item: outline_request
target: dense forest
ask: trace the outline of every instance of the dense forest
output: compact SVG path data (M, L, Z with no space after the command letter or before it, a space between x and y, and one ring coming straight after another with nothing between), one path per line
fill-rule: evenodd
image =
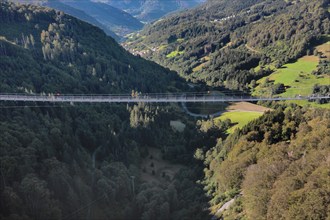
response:
M73 104L0 102L0 220L22 219L30 220L57 219L139 219L143 220L238 219L329 219L329 175L330 117L329 110L305 107L284 103L259 103L272 109L262 116L230 134L226 133L234 124L230 119L222 120L212 118L197 120L186 115L177 104ZM39 6L17 4L0 0L0 93L20 93L52 96L58 94L129 94L136 96L145 93L172 93L192 90L177 73L128 52L98 28L59 11ZM202 80L211 85L245 90L248 81L270 74L272 70L265 67L258 72L250 71L253 67L273 62L286 62L307 52L309 43L325 33L329 33L329 13L324 10L326 1L274 1L242 0L224 1L213 0L196 9L171 16L150 26L140 34L149 31L145 41L152 40L156 46L158 41L167 41L165 49L172 53L170 47L175 47L178 54L154 53L155 60L163 56L175 65L182 61L183 70L188 67L191 71L180 74L194 82ZM316 94L329 93L329 85L315 85L312 90ZM313 74L323 74L327 69L328 63L323 60ZM213 25L205 26L198 22L205 18L211 20ZM166 36L167 30L175 23L172 35ZM195 70L199 65L200 60L206 63L203 68ZM268 21L275 31L265 28ZM232 204L225 210L221 210L228 202ZM282 21L285 25L286 29L278 26ZM183 61L180 56L188 56ZM251 20L247 22L247 13Z
M36 6L16 5L12 3L2 3L0 16L1 54L1 66L2 70L0 87L3 92L31 91L37 93L86 93L91 90L95 93L129 93L133 90L144 92L176 91L180 84L180 80L176 74L153 63L133 56L120 47L112 38L108 37L98 28L66 15L62 12ZM11 74L15 71L17 75L12 78Z
M329 176L330 136L329 130L330 118L329 110L302 108L294 105L284 106L274 105L275 110L250 123L240 131L238 130L226 139L219 139L214 147L209 150L205 150L199 155L206 165L204 182L208 195L212 198L211 205L223 204L234 198L234 204L226 211L220 214L226 219L329 219L329 190L330 180Z
M192 163L194 150L204 137L196 134L196 127L188 121L184 133L179 133L171 127L169 121L183 116L174 114L168 106L122 105L63 105L27 103L23 104L1 103L0 108L0 156L0 219L7 219L189 219L193 216L204 220L208 214L204 210L208 203L201 186L196 184L197 179L202 178L202 166L185 166ZM175 92L186 87L176 74L154 63L132 55L119 46L112 38L108 37L98 28L78 20L61 12L37 6L0 2L0 92L5 93L38 93L46 95L61 93L85 94L131 93L138 94L142 92ZM148 151L151 147L161 150L166 160L176 163L180 162L183 169L169 178L165 172L161 173L153 166L150 174L165 179L159 183L141 181L141 160L152 156Z
M62 11L79 19L85 21L98 27L105 31L108 35L119 41L123 37L127 34L141 29L143 25L140 21L128 13L124 11L117 8L111 6L102 2L97 2L88 0L82 1L70 0L72 1L60 0L10 0L10 1L19 3L40 5Z
M81 20L89 23L100 28L108 35L112 37L117 40L121 39L115 33L105 26L103 25L93 17L82 11L74 8L68 5L66 5L62 2L58 1L38 0L40 1L28 0L12 0L12 2L22 3L29 4L36 4L41 5L62 11L67 14L71 15Z
M181 76L192 82L204 82L212 86L222 86L231 89L236 89L248 91L250 82L270 74L271 70L266 67L270 64L279 67L285 63L292 61L306 54L322 35L330 33L329 2L325 0L303 1L288 1L280 0L270 1L252 0L246 1L240 0L224 1L209 1L195 9L172 15L145 27L142 31L132 37L123 45L131 51L179 72ZM264 68L254 69L259 66Z
M192 156L196 147L203 139L192 125L185 129L184 134L174 132L167 121L179 117L165 112L147 113L136 106L127 112L122 106L101 106L52 106L40 106L36 108L31 108L22 106L13 108L1 106L1 122L0 126L1 134L1 184L0 215L2 219L154 219L206 219L208 215L203 211L207 206L207 201L201 185L196 185L196 181L203 177L201 165L187 166L194 163ZM166 158L173 163L181 162L185 167L172 179L163 174L158 172L156 167L147 167L148 171L140 169L141 160L152 155L147 152L150 146L156 147L163 151ZM145 182L140 179L142 172L152 172L152 175L164 175L162 183ZM135 121L131 116L137 114L144 115L143 120ZM132 186L132 180L136 186L134 192ZM132 176L136 177L133 181Z

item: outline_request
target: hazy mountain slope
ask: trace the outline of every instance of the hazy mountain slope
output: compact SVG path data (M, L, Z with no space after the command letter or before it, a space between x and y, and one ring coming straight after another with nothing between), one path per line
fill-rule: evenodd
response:
M132 37L123 45L129 50L177 71L187 79L195 82L202 81L214 86L223 86L233 89L249 90L248 84L253 80L270 73L266 67L256 71L255 67L278 63L282 64L295 59L305 54L307 49L311 49L310 45L316 42L321 35L330 33L328 2L324 0L306 1L287 1L279 0L271 1L251 0L247 1L239 0L231 1L211 1L194 9L169 16L144 28L141 32Z
M103 2L108 4L126 11L143 21L148 22L159 19L161 17L173 11L185 9L193 7L205 1L203 0L127 0L123 1L111 0L93 0L96 1Z
M142 23L128 13L121 10L105 4L94 2L88 0L82 1L73 0L69 1L65 0L44 0L40 1L32 0L12 0L13 2L30 3L42 5L63 11L80 19L95 25L99 27L104 30L112 36L117 39L119 39L116 35L123 37L128 33L139 30L143 27Z
M93 2L87 1L64 1L65 4L83 11L97 20L101 23L121 36L124 36L129 33L133 31L140 30L144 25L130 14L119 9L113 7L107 4Z
M102 24L94 18L83 11L72 7L66 4L59 0L51 0L53 1L46 0L42 0L38 1L34 0L10 0L13 2L17 2L27 4L32 4L41 5L55 9L62 11L79 19L94 25L100 28L108 35L112 37L117 40L121 39L120 38L120 37L113 32L110 28Z
M98 27L102 29L107 34L117 40L119 40L119 36L114 33L111 29L111 28L106 26L103 24L102 24L96 19L92 16L83 11L70 6L59 1L49 1L42 4L45 6L62 11L79 19L85 21Z
M71 93L76 90L84 93L89 91L84 85L85 80L80 81L79 86L72 88L64 88L60 81L47 82L42 83L41 78L50 73L57 77L56 72L61 73L74 80L87 79L96 86L94 92L98 93L121 92L125 91L129 93L133 89L144 91L160 90L165 88L172 82L168 81L164 85L160 84L152 88L150 86L162 78L175 79L175 73L170 72L154 63L135 57L127 52L115 42L112 38L108 37L98 28L66 15L61 12L56 12L50 9L42 9L40 13L31 13L29 10L39 11L36 6L20 6L22 12L15 11L16 6L11 3L12 12L6 8L2 9L0 29L0 34L3 38L4 51L12 51L12 53L8 53L12 59L1 59L1 62L10 62L3 67L1 76L5 81L8 76L6 76L7 68L13 65L20 56L15 56L14 54L24 56L27 52L33 55L28 59L35 62L33 75L39 79L29 84L29 88L36 92L55 92L52 87L56 87L63 92ZM20 81L15 83L18 87L23 84L28 84L22 77L14 78ZM46 89L45 83L52 83L51 88ZM11 91L17 91L17 88L10 88ZM24 77L31 77L27 73ZM25 63L18 62L19 66ZM71 73L78 78L70 76ZM154 83L149 84L149 80ZM25 70L29 71L30 67Z

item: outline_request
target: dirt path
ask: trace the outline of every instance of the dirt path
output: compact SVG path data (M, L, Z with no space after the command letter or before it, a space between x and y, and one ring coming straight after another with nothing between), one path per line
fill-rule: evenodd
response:
M259 54L260 52L246 44L247 45L245 45L247 49L251 51Z
M232 44L232 42L227 43L224 47L223 47L219 50L223 50L231 46Z

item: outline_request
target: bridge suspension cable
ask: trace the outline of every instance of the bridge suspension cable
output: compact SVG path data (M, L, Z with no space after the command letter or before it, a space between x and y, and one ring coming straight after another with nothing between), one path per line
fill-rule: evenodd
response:
M106 95L64 95L60 94L56 95L32 94L0 94L0 101L29 102L36 102L71 103L136 103L140 102L149 103L178 103L183 102L187 103L192 102L227 102L258 101L274 101L297 100L307 100L330 99L330 94L322 95L315 95L303 96L299 95L291 97L278 97L274 96L266 97L260 97L248 96L229 94L218 94L196 93L171 93L165 94L160 93L158 94L154 93L152 94L126 95L116 95L112 94Z

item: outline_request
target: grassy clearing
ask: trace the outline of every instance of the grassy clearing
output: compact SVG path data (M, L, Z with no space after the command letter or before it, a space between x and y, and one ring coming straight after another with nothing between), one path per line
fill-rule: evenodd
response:
M230 119L231 121L234 125L229 129L226 131L230 134L234 132L237 128L241 128L240 129L246 125L251 121L258 118L264 114L261 112L250 112L238 111L234 111L232 112L227 112L223 114L219 117L214 120L222 120Z
M298 79L300 74L306 74L310 73L314 70L316 69L318 63L314 61L310 60L309 61L302 58L303 59L300 59L296 62L291 64L287 64L282 68L281 68L274 74L270 77L270 80L274 80L274 84L281 83L290 86L294 83L296 79Z
M267 78L275 84L282 83L288 87L284 93L279 95L283 97L288 97L298 95L308 95L312 93L312 89L315 84L326 85L330 83L330 79L329 76L316 76L312 74L312 71L317 69L318 61L314 56L306 56L299 59L294 63L287 64L282 67L269 76L261 79L257 82L260 85L255 88L255 90L252 94L258 96L269 95L270 90L269 87L263 87Z
M276 84L283 83L286 87L286 92L277 95L283 97L292 97L298 95L306 96L312 94L314 84L325 85L330 85L330 74L318 76L313 75L312 72L317 69L317 66L320 60L319 56L305 56L292 63L287 64L278 70L273 67L274 73L257 81L258 85L253 91L252 95L257 96L271 96L271 84L266 84L267 78L272 84ZM322 44L315 47L317 51L321 52L324 57L321 59L329 59L330 55L330 40L329 36L325 36ZM314 102L302 101L288 101L304 106L308 105L313 107L330 108L330 104L323 104L321 105ZM258 71L261 67L257 67L254 71Z
M184 53L183 51L173 51L169 54L165 56L168 58L172 58L178 56L176 55L180 55Z
M167 45L161 45L158 50L163 50L167 48Z
M202 70L202 69L206 64L207 63L203 63L199 65L192 69L194 70L191 71L196 72Z
M196 72L202 70L202 68L208 64L209 64L210 58L209 56L206 56L201 59L200 60L202 63L194 68L193 67L193 72Z
M148 148L148 151L149 155L141 161L141 165L140 169L142 170L141 175L141 181L150 183L153 182L160 184L169 184L173 179L176 173L178 173L180 169L185 168L184 166L178 164L174 164L169 161L167 161L163 159L163 155L160 149L154 148Z
M172 128L176 131L180 132L181 133L183 132L186 126L186 125L179 120L177 121L170 121L170 124Z

